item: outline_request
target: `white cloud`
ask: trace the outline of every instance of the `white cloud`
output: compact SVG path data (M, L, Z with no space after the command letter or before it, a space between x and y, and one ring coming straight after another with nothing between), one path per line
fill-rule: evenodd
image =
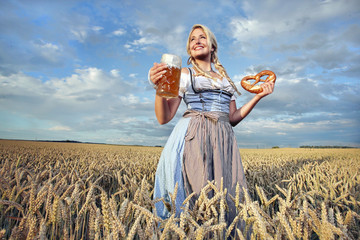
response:
M69 16L69 19L64 20L65 24L68 24L68 30L72 38L75 39L81 43L85 43L87 41L93 36L100 35L104 28L105 27L91 24L91 20L89 16L78 14L76 14L72 16Z
M130 123L137 121L137 119L135 118L124 118L124 120L123 118L121 122L125 124Z
M134 49L131 48L133 47L129 44L125 44L124 47L125 48L130 52L134 52Z
M62 56L62 48L56 44L54 43L47 42L43 40L40 40L32 43L36 51L46 59L50 61L51 62L58 62L60 57Z
M114 69L110 71L112 75L112 76L116 77L120 77L120 70L116 69Z
M121 36L126 34L126 31L124 29L120 28L116 30L111 33L116 36Z
M126 48L131 52L139 52L148 51L149 49L156 48L161 52L170 52L178 55L182 55L186 54L185 44L187 36L187 32L189 29L185 28L181 21L176 21L177 18L181 16L182 11L186 11L182 7L178 9L175 2L167 10L169 13L173 11L174 12L171 18L167 17L162 12L161 8L151 8L151 11L143 12L139 18L135 19L134 23L137 25L137 36L135 40L127 43ZM162 4L159 1L158 4ZM157 3L152 3L153 5Z
M78 40L79 42L84 43L86 39L88 36L88 32L86 28L85 29L81 29L79 26L79 28L70 30L70 31L74 37L74 38Z
M64 126L56 126L49 128L49 130L54 131L69 131L72 129L70 127Z
M91 28L94 32L98 33L105 28L102 27L100 26L94 26Z
M74 74L68 77L57 79L53 79L44 82L36 78L28 76L22 73L14 74L10 76L0 76L0 83L1 109L5 109L9 111L13 110L26 113L35 117L43 117L49 120L55 120L60 121L66 119L61 125L72 127L69 123L74 124L74 122L81 121L83 117L101 112L105 112L112 108L115 108L121 102L117 101L119 95L126 95L131 92L135 91L136 87L132 86L123 80L121 76L106 72L97 68L89 68L85 69L77 69ZM80 119L73 120L68 116L80 117ZM136 99L136 96L132 95L128 99Z
M129 74L129 77L132 78L137 78L135 77L139 74L135 73L133 73Z
M141 30L139 33L139 38L134 40L133 41L126 44L125 47L126 48L131 52L141 52L145 50L149 45L158 44L159 42L159 38L160 37L149 34L144 34Z
M62 79L53 79L46 82L46 85L56 90L55 96L61 98L79 98L83 95L93 92L94 97L99 97L103 91L109 88L109 86L115 85L116 78L108 75L101 70L96 68L90 68L86 69L76 69L74 74L72 76Z
M229 23L229 28L233 30L231 32L234 39L242 44L243 51L248 51L260 45L278 45L279 42L300 41L311 32L317 33L323 36L327 36L326 32L332 27L332 22L342 19L345 19L352 14L356 14L356 11L359 10L359 5L356 0L338 1L312 1L308 0L297 2L289 1L287 3L278 0L274 1L247 1L243 2L243 7L245 11L245 16L234 16ZM330 32L335 32L331 28ZM317 42L321 41L321 39L317 39Z
M140 103L140 98L132 94L131 94L127 96L120 96L120 100L125 103L132 104L136 104Z
M49 88L44 85L41 80L27 75L23 73L19 73L17 74L13 74L9 76L0 75L0 96L3 96L2 101L6 100L6 96L15 97L21 97L42 96L46 96L52 93L52 89Z

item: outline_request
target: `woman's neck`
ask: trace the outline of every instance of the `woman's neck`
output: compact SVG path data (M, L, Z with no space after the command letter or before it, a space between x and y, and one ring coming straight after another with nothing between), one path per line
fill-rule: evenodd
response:
M207 72L211 72L212 70L211 66L211 62L210 61L195 59L197 60L195 60L199 68L200 67L203 71Z

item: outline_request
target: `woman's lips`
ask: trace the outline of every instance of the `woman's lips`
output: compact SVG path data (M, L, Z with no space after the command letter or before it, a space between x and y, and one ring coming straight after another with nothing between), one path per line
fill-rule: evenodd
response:
M197 46L192 49L196 50L199 50L205 48L202 46Z

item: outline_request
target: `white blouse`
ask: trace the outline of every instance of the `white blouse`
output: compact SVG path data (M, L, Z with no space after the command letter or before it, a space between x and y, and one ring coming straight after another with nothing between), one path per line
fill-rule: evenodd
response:
M219 79L216 81L203 76L196 76L194 80L194 85L195 90L199 90L200 91L206 89L217 89L226 91L232 94L231 100L235 100L237 97L235 93L235 89L230 85L229 81L225 78L221 80ZM190 74L182 73L181 72L180 85L179 92L179 96L184 97L185 92L189 92L193 93L193 90L191 86Z

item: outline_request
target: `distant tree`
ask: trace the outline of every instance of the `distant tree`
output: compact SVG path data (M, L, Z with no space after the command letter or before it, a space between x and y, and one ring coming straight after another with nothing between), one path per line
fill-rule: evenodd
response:
M344 146L310 146L304 145L306 146L300 146L300 148L315 148L320 149L335 148L352 148L354 147Z

